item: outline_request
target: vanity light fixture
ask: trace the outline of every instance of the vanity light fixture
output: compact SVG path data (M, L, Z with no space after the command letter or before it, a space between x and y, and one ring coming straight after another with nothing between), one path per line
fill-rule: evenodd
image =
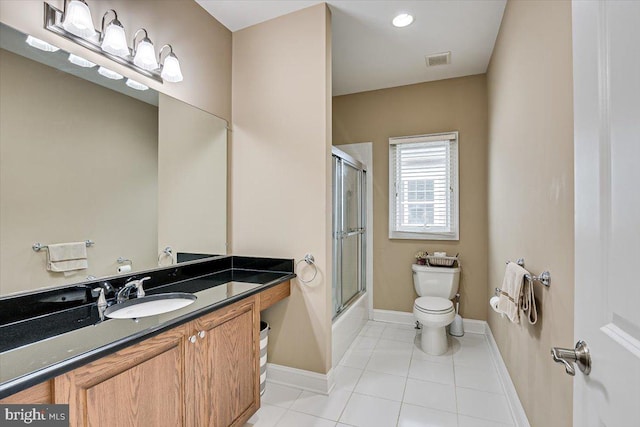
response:
M130 53L128 46L124 28L118 19L117 14L112 8L103 15L102 24L101 48L106 52L121 57L127 57ZM115 17L105 26L106 19L111 11Z
M110 79L115 80L119 80L124 79L122 75L107 68L100 66L98 69L98 73L103 76Z
M79 37L87 39L97 36L91 15L90 9L84 0L64 0L64 11L62 23L62 27L67 31Z
M393 25L398 28L402 28L408 26L413 23L414 19L412 15L405 13L401 13L396 16L392 21Z
M171 45L168 44L163 46L160 50L159 57L159 61L161 69L161 77L165 80L171 82L179 82L183 80L183 76L181 70L179 61L174 53ZM169 53L163 59L162 54L166 51L165 47L169 49Z
M34 37L30 35L28 35L26 41L26 43L32 47L39 49L46 52L55 52L59 50L59 48L44 41L40 39Z
M133 40L133 61L135 65L146 70L151 71L157 69L159 66L155 58L155 52L153 44L149 38L146 30L142 28L135 33ZM144 32L144 38L137 43L136 42L137 36L143 32Z
M131 88L137 90L142 91L147 90L150 88L149 87L143 84L129 78L126 81L126 85Z
M154 46L148 36L147 30L142 28L135 33L131 49L128 44L125 29L119 20L117 12L110 8L102 17L100 32L93 27L88 0L63 0L64 7L63 11L45 2L45 29L75 43L157 82L179 82L183 80L180 64L170 45L164 45L156 57ZM70 57L70 61L77 65L90 67L92 62ZM102 67L101 75L113 78L121 75ZM41 42L36 47L46 50L53 51L56 47L45 48L48 44ZM104 2L95 1L96 6Z
M68 60L72 63L81 67L86 68L91 68L95 66L96 66L96 64L81 57L73 54L69 54Z

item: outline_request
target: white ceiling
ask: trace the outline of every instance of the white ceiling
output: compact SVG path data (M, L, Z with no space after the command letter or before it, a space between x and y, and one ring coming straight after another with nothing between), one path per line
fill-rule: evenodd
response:
M412 1L397 0L381 1L355 0L328 0L332 13L333 95L340 95L482 73L486 72L502 18L506 0L434 0ZM268 0L195 0L232 32L322 2L301 0L274 1ZM451 64L427 68L425 64L425 55L451 51ZM391 25L392 17L401 12L411 13L416 20L407 28L396 28Z

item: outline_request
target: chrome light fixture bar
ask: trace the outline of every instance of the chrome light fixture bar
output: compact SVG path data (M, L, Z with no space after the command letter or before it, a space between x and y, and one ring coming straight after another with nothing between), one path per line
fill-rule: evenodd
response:
M64 16L63 12L47 3L44 3L44 15L45 19L44 26L48 30L90 50L114 61L162 84L164 79L161 77L160 70L147 70L135 64L131 55L127 55L123 57L112 54L103 50L101 46L103 39L102 33L96 31L95 36L88 38L83 38L65 30L62 23Z

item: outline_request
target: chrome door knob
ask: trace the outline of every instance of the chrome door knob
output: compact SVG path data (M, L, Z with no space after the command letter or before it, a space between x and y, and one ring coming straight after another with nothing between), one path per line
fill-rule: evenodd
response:
M591 356L587 344L583 341L579 339L574 349L569 349L554 347L551 350L552 357L555 362L564 364L566 373L572 376L575 376L575 369L573 363L577 364L580 371L589 376L591 369Z
M189 337L189 340L191 343L195 343L197 339L196 336L197 335L193 335Z
M199 333L198 331L198 335L202 340L205 337L206 333L205 331L200 331Z

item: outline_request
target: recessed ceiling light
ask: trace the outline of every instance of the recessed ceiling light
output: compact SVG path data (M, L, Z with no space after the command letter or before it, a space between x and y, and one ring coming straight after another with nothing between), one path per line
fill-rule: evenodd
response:
M400 28L405 27L411 24L414 20L413 16L409 14L405 13L400 13L402 14L399 14L393 19L392 24L396 27Z

